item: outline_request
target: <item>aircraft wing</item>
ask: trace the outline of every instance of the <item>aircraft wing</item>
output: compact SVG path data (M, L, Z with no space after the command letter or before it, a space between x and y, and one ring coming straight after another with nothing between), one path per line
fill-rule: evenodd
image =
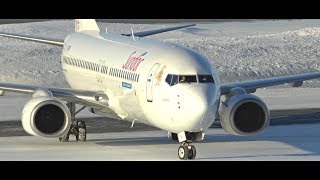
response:
M179 26L173 27L165 28L153 30L146 31L133 33L135 35L133 36L139 37L143 37L152 35L161 33L175 30L188 27L194 26L197 24L190 24L188 25ZM128 34L123 34L121 35L128 36L132 36L132 33Z
M59 46L63 46L64 44L64 40L48 38L37 37L33 36L23 35L7 33L0 32L0 36L5 37L18 39L30 41L42 43L53 45Z
M64 44L64 40L59 39L47 38L32 36L27 35L23 35L7 33L0 32L0 36L5 37L18 39L36 42L59 46L63 46ZM143 37L161 33L175 30L188 27L194 26L197 24L189 24L191 25L187 25L172 27L159 29L140 32L138 32L134 33L134 36L141 37ZM132 33L128 34L123 34L121 35L128 36L132 36Z
M221 95L225 95L228 94L231 89L237 87L242 88L248 92L248 93L252 93L256 91L256 89L266 87L278 85L282 84L291 83L293 87L298 87L302 85L303 81L320 78L320 72L317 72L313 73L309 73L296 75L277 77L264 79L248 81L232 83L223 85L221 87Z
M7 91L10 92L22 93L27 94L33 94L40 90L42 90L51 92L53 96L65 101L72 102L86 106L96 108L104 108L108 107L108 100L109 100L105 93L97 91L98 92L92 91L88 91L71 89L43 87L37 86L24 85L18 84L0 83L0 95Z

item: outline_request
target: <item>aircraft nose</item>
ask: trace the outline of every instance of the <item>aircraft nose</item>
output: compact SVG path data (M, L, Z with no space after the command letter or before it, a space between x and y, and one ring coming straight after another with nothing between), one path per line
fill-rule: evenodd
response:
M215 115L214 111L214 89L206 87L188 87L186 88L182 88L181 92L178 96L178 105L177 112L173 115L174 117L175 129L179 129L179 131L196 131L194 132L200 131L206 127L207 127L208 123Z

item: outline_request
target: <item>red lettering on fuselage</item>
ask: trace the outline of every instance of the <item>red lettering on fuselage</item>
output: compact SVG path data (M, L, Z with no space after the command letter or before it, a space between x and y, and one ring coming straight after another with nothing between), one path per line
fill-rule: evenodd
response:
M136 51L132 53L127 60L125 64L122 65L122 69L133 71L136 71L141 62L145 60L144 59L143 56L147 53L144 53L139 56L134 56L136 52Z

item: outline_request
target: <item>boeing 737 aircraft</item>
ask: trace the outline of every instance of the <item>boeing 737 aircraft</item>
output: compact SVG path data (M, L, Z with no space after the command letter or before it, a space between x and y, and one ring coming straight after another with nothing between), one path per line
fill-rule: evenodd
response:
M86 126L84 122L77 122L75 115L86 107L93 113L108 117L133 122L138 121L165 130L170 134L172 139L180 141L181 145L178 149L178 155L180 159L194 159L196 155L196 148L190 143L204 139L205 132L219 115L222 126L228 133L235 135L254 135L263 131L269 124L269 110L265 103L258 97L251 94L260 88L288 83L295 87L301 86L303 81L320 78L319 72L257 80L226 84L222 85L217 71L205 56L189 48L176 44L147 39L143 39L143 37L192 26L195 24L127 34L116 34L100 30L95 20L91 19L77 19L75 23L75 32L68 36L64 40L50 39L6 33L0 33L0 36L49 44L62 47L61 64L65 78L71 88L67 89L16 84L0 83L0 94L4 95L6 91L31 94L32 98L24 107L22 113L22 124L25 131L32 135L53 138L59 138L63 142L69 141L69 134L75 134L78 141L86 141ZM76 104L84 106L76 111ZM225 100L220 103L220 98L225 95Z

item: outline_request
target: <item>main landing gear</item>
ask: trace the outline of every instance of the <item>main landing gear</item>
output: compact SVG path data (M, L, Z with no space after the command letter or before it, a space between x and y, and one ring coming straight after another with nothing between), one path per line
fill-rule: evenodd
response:
M71 118L72 122L70 128L70 130L63 136L59 138L59 141L62 142L68 142L69 140L69 136L72 135L70 134L75 135L77 143L78 141L82 142L86 141L86 136L87 132L86 125L84 121L75 121L75 115L82 111L84 108L85 110L85 106L81 108L76 112L76 110L75 103L68 103L67 106L69 107L71 114Z

